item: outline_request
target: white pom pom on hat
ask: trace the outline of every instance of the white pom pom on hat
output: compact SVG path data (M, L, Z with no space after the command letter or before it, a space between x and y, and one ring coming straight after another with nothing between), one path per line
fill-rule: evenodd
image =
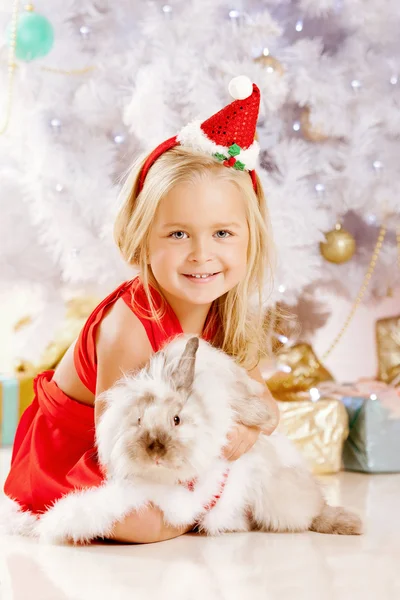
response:
M242 100L247 98L252 95L253 89L253 84L251 80L246 76L242 75L234 78L230 81L228 88L230 95L235 99Z

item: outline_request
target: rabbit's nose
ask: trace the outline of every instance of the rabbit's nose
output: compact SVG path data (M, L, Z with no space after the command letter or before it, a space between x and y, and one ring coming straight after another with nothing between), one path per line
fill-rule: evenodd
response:
M159 457L165 456L166 452L166 448L164 444L158 440L157 439L152 441L148 444L147 448L150 453L156 455Z

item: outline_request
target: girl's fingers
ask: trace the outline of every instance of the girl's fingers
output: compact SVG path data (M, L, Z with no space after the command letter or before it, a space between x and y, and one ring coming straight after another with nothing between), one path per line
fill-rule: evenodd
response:
M251 449L259 437L260 429L247 427L239 423L235 428L230 431L227 437L229 442L227 446L223 449L223 455L225 459L232 462L236 460Z
M235 461L247 451L246 447L246 443L242 440L234 447L230 453L228 458L226 459L231 462Z

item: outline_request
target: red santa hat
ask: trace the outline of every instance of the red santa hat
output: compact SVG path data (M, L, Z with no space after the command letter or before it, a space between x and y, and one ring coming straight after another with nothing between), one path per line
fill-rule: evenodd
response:
M260 101L260 90L247 76L240 76L231 80L228 91L235 100L205 121L195 120L184 126L177 135L162 143L148 156L140 175L139 190L143 188L145 179L150 168L163 153L178 145L212 156L227 167L249 172L255 190L257 190L255 170L260 149L255 137Z

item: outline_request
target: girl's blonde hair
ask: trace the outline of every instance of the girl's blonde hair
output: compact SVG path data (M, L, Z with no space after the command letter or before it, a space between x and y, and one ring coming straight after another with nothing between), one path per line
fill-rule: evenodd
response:
M178 183L193 183L211 175L232 182L242 193L245 201L249 231L249 240L247 256L247 269L244 279L234 288L213 302L211 314L220 326L213 342L245 368L250 369L256 366L263 355L267 354L268 325L263 300L273 278L274 248L268 211L260 180L257 176L257 194L254 190L249 172L242 172L224 166L211 157L178 146L166 152L156 160L148 172L142 191L139 192L139 177L146 157L141 157L133 166L121 190L122 206L115 222L114 234L116 242L125 261L139 268L142 281L151 309L151 317L160 322L162 314L155 309L150 290L150 284L161 292L148 263L148 241L153 220L161 199Z

